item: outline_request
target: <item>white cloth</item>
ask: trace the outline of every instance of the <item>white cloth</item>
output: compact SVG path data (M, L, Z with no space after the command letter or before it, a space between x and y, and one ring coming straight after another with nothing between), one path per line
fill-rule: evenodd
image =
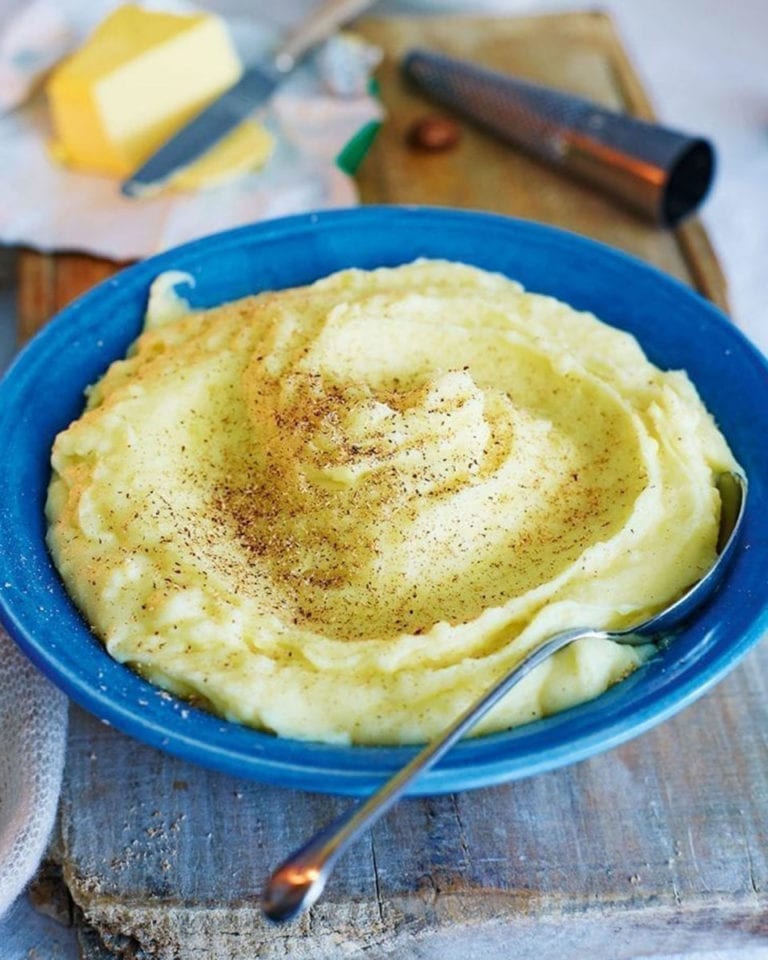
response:
M0 754L0 916L8 909L32 876L45 850L55 817L64 763L67 722L67 700L22 654L0 627L0 736L2 743Z

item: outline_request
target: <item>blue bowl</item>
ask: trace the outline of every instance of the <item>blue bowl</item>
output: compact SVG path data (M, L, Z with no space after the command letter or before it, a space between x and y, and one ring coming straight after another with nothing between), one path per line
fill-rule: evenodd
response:
M606 750L654 726L696 699L732 669L768 628L768 544L764 519L768 514L768 370L765 360L721 313L683 285L625 254L557 229L493 215L437 209L365 207L289 218L208 237L139 263L90 291L62 312L25 348L0 385L0 488L3 492L0 508L0 614L8 631L37 666L78 703L124 732L191 761L239 775L303 789L352 794L369 791L414 754L413 748L340 747L282 739L218 719L164 694L110 658L90 632L68 596L45 548L43 506L50 472L49 453L55 435L82 411L84 386L98 379L112 360L123 355L140 330L149 284L163 270L180 269L196 277L190 297L195 306L211 306L262 290L304 284L340 268L396 265L424 256L458 260L503 273L522 282L529 290L551 294L635 334L653 362L664 368L686 368L750 478L750 497L740 546L720 590L689 626L654 660L592 702L517 729L462 742L416 784L412 793L429 794L479 787L548 770Z

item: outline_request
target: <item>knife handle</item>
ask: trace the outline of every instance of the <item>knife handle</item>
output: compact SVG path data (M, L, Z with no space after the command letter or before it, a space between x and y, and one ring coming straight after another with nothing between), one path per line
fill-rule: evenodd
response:
M309 50L332 34L336 29L355 17L372 4L373 0L324 0L304 18L295 30L291 32L278 49L274 57L274 67L281 73L287 73Z

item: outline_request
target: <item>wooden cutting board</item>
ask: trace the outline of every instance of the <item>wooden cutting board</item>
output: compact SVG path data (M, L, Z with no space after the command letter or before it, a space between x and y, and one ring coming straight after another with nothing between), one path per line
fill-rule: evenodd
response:
M725 281L702 226L695 218L674 232L648 225L590 187L580 185L465 123L460 144L451 151L430 155L408 149L405 136L413 120L437 109L400 79L398 63L402 53L416 45L436 49L588 97L604 105L652 120L652 109L607 16L598 12L526 18L398 18L362 21L357 30L385 51L386 57L377 74L388 118L357 178L363 203L417 203L489 210L562 226L624 249L684 281L725 309L727 305ZM26 250L20 256L19 335L23 342L69 301L124 265L74 253L44 254Z
M254 896L268 871L291 849L340 811L348 801L249 783L202 770L130 740L73 707L66 775L49 874L63 878L67 921L77 926L84 958L153 957L193 960L249 958L501 958L621 957L754 946L768 941L767 907L768 701L768 651L755 651L746 665L698 705L636 741L579 765L514 784L453 796L407 801L394 810L340 863L323 900L293 927L271 928L260 917ZM396 64L402 51L413 44L437 48L592 97L649 118L649 105L607 17L591 13L528 19L369 19L359 29L387 53L379 77L388 120L358 175L364 202L430 203L489 209L555 223L625 248L678 277L725 307L725 284L704 232L696 220L673 233L649 226L590 189L573 183L467 126L456 149L439 155L414 154L404 143L410 121L433 109L400 81ZM26 337L72 297L111 273L117 265L79 255L26 254L21 257L20 334ZM51 906L50 884L38 888L39 897Z

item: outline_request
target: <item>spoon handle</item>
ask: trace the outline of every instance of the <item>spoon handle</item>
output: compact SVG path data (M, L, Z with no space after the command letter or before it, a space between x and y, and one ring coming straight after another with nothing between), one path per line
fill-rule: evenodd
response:
M358 803L316 834L277 868L267 881L262 896L262 909L268 918L277 922L289 920L313 904L322 892L338 857L365 831L381 818L403 794L410 783L421 773L429 769L510 690L537 666L559 650L577 640L589 637L605 638L605 632L591 628L574 628L557 634L538 647L533 649L491 688L467 708L443 731L367 799Z

